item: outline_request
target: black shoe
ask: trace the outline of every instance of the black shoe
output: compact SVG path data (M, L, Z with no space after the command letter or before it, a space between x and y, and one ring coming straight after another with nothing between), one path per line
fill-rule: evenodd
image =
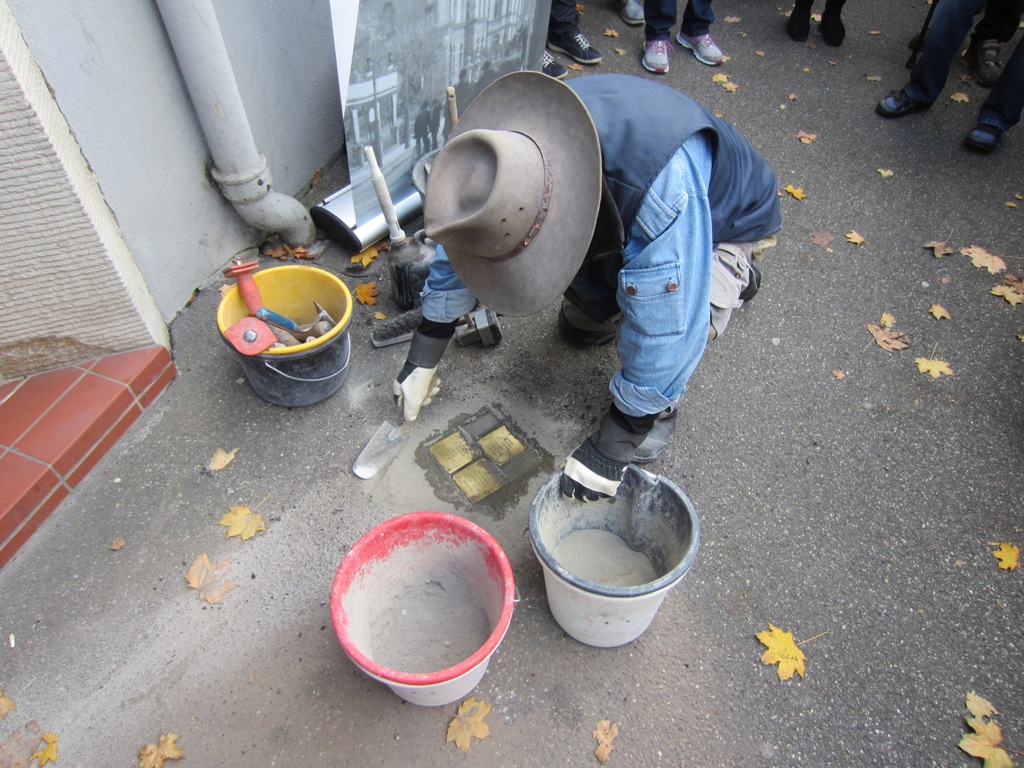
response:
M999 60L1000 46L999 40L972 40L964 55L964 59L978 83L983 87L990 88L994 86L1002 71L1002 65Z
M761 282L761 274L759 269L751 263L749 267L750 272L748 284L738 296L741 301L748 302L755 296L759 289Z
M995 149L999 142L1003 133L1002 129L993 125L979 122L968 134L965 139L965 143L970 146L983 152L990 153Z
M845 37L845 29L840 16L843 2L836 2L833 0L827 0L822 14L820 27L824 42L828 45L836 47L841 45Z
M563 309L559 309L558 328L565 341L578 346L599 346L607 344L615 340L618 332L618 322L609 321L607 327L599 330L585 330L570 323Z
M553 51L563 53L582 64L597 64L602 60L602 56L596 49L592 47L587 39L581 32L577 32L574 36L557 39L548 39L548 47Z
M893 91L878 103L875 111L880 115L887 118L899 118L912 113L928 109L930 105L913 101L906 93L904 89Z
M807 0L797 0L787 22L787 33L792 40L799 41L806 41L809 35L811 9L813 3Z
M667 445L676 428L676 420L677 410L674 406L665 410L659 415L652 428L638 447L631 462L640 465L650 463L658 459Z
M560 81L568 76L568 69L555 59L549 51L545 49L542 56L542 73Z

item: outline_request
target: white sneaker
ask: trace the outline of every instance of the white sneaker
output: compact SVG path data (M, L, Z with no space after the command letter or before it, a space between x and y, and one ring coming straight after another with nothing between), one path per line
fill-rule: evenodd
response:
M681 32L677 35L676 39L679 44L691 50L696 58L703 63L713 66L720 64L724 57L723 53L714 42L709 34L702 35L691 37L683 35Z
M649 41L644 44L644 52L642 60L642 65L649 71L659 74L663 74L669 72L669 63L668 54L672 47L668 40L657 40Z

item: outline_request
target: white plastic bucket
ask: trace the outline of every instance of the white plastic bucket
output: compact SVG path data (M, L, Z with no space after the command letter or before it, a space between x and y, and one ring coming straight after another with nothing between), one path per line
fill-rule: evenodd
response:
M584 644L599 647L615 647L634 641L649 627L668 593L687 573L699 549L700 530L699 521L691 501L679 487L664 477L652 475L630 465L615 498L588 503L565 499L560 492L561 470L554 473L538 491L530 508L530 534L534 552L542 567L548 603L554 617L565 632ZM554 554L568 537L579 532L601 532L614 535L630 551L644 555L653 571L653 578L638 584L621 585L594 581L569 568ZM595 551L595 559L605 554Z
M342 647L351 660L369 676L385 684L400 697L417 705L438 706L461 700L478 684L510 624L515 590L512 572L504 551L486 531L461 517L442 512L415 512L390 519L364 535L342 560L333 583L330 600L333 623Z

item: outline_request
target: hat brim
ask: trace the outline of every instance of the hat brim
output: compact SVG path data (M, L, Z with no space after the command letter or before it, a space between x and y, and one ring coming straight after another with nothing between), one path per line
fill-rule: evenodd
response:
M573 90L560 81L540 73L522 71L503 76L482 91L460 117L448 140L472 129L509 130L528 134L547 154L552 170L552 189L548 213L539 232L521 253L503 262L475 255L470 251L442 244L459 278L480 303L502 315L524 316L536 313L552 303L570 284L585 256L593 235L601 197L602 175L601 152L597 132L587 108Z

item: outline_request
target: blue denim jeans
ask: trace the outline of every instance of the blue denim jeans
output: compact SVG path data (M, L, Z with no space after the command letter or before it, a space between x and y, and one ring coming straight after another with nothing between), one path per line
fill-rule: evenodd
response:
M984 10L986 0L941 0L936 6L922 53L911 73L911 79L903 89L911 100L920 104L931 105L937 100L944 87L953 63L974 22L974 16Z
M1015 49L1009 60L1005 62L998 80L979 111L979 122L996 126L1005 131L1018 123L1024 110L1024 43L1018 42Z
M677 0L644 0L645 32L646 41L671 39L671 28L675 25L677 16ZM712 0L688 0L683 15L680 31L683 35L692 37L709 33L714 17L712 9Z

